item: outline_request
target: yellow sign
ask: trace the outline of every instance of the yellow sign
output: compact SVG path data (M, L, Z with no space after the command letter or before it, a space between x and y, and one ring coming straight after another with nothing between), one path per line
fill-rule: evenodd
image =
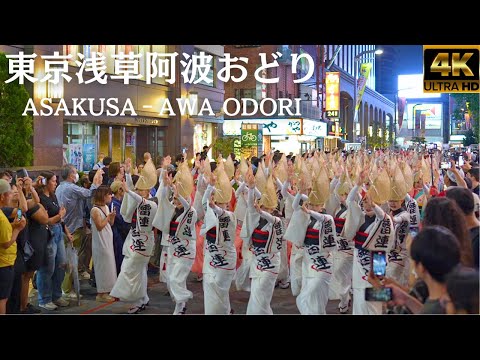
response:
M480 46L476 45L425 45L423 48L423 59L424 93L450 93L454 92L461 93L476 93L480 92L480 72L479 68L480 52Z
M338 72L326 72L326 107L325 109L327 113L327 117L334 118L339 118L340 98L340 87L339 89L340 73Z

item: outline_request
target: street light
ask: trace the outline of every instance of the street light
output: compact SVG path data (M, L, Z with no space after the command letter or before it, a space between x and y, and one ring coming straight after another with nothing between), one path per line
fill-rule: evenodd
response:
M383 53L383 49L377 49L373 50L369 50L363 51L358 54L354 57L354 124L357 123L357 87L358 67L358 63L363 56L367 54L375 54L379 55ZM362 126L362 132L364 137L365 145L365 150L367 147L367 142L365 132L365 119L363 119Z

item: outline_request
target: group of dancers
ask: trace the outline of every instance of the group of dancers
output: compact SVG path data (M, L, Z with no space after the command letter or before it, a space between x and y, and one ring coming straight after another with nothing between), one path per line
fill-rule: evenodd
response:
M196 259L202 259L204 302L205 314L232 314L229 296L231 286L250 292L246 314L273 314L271 302L276 285L290 286L301 314L325 314L328 299L339 299L339 313L346 313L353 302L353 314L382 314L382 303L365 301L364 289L371 286L368 280L372 251L383 251L388 253L387 275L401 284L407 284L410 272L409 259L406 243L407 234L412 227L418 227L420 214L417 198L408 194L417 184L422 190L430 175L430 159L419 153L367 152L326 154L320 150L291 158L278 153L270 153L262 157L257 167L243 158L236 166L230 157L213 162L197 159L192 170L185 161L173 167L168 155L158 171L149 158L136 183L132 180L130 162L126 163L126 179L122 185L126 194L121 207L121 215L132 226L123 248L124 258L119 276L109 295L132 304L129 313L139 313L148 306L147 283L147 266L154 247L154 227L161 231L161 246L160 281L166 282L169 293L176 306L173 314L184 314L193 295L187 287L187 278ZM150 189L158 183L158 189L154 198L150 198Z

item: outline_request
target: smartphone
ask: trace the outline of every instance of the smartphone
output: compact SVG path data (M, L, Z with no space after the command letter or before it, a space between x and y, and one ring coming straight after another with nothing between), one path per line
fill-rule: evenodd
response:
M371 262L372 266L371 270L373 274L377 277L382 278L385 276L386 270L387 261L386 256L386 252L380 251L372 251L371 257L372 261Z
M376 301L387 302L392 300L392 289L390 288L383 287L379 288L375 288L371 287L373 288L366 288L365 291L365 300L368 301Z
M412 238L415 238L417 236L418 232L418 228L414 227L413 227L411 228L410 228L409 232Z
M47 179L46 178L42 178L41 180L41 184L44 185L48 184L47 183Z
M17 217L20 221L22 218L22 211L21 209L17 209Z
M110 212L113 212L114 210L114 205L113 200L110 205Z
M26 169L23 168L16 171L17 178L23 178L28 177L28 173Z

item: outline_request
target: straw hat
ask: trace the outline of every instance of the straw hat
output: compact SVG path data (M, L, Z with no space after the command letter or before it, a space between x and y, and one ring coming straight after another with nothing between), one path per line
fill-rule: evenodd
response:
M248 170L248 165L244 157L242 155L239 166L240 173L244 181L246 179L246 175Z
M341 196L342 195L348 195L352 188L353 187L349 178L346 172L344 171L342 174L340 181L340 185L337 190L337 194Z
M391 174L390 183L390 196L388 200L397 201L405 200L404 199L407 193L407 185L405 179L401 170L399 166L396 166L393 170Z
M383 204L389 200L390 196L390 179L387 173L385 168L380 171L371 185L368 192L371 197L372 201L378 204Z
M220 162L215 171L216 177L217 177L215 186L216 190L214 194L214 201L221 204L230 202L232 197L232 187L230 181L226 172L225 167L223 162L224 161Z
M193 191L194 185L193 177L189 168L186 161L183 161L178 167L177 172L173 180L176 185L179 194L188 201Z
M235 167L232 159L230 155L227 158L226 162L224 164L224 170L226 174L229 179L232 179L235 173Z
M318 171L313 180L312 185L312 189L309 195L309 203L313 205L322 205L326 202L329 197L329 181L326 169L323 165Z
M411 190L413 186L414 182L414 176L411 168L406 162L402 162L399 164L403 174L407 190L407 192Z
M283 183L286 181L288 176L287 171L287 162L285 154L284 153L274 169L274 175Z
M151 159L149 159L144 166L144 167L141 172L138 180L135 185L135 188L139 190L149 190L156 185L157 180L157 176L156 169Z
M257 170L255 176L255 183L258 190L262 193L266 192L266 187L267 179L265 175L264 168L264 164L263 160L259 162Z
M274 209L278 206L278 201L275 186L273 181L273 177L271 174L266 181L265 186L265 190L260 192L262 192L262 194L261 198L259 202L260 205L270 209ZM257 173L258 175L258 170Z
M208 178L210 178L211 172L211 167L210 160L207 156L204 161L204 176Z

